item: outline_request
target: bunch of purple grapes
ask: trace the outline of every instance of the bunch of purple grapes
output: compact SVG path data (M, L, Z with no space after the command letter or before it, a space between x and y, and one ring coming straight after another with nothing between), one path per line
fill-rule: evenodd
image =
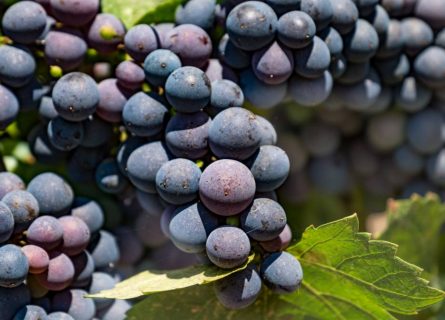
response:
M113 264L119 260L119 250L115 237L108 232L101 229L104 221L104 215L100 206L93 200L75 197L71 187L59 176L53 173L43 173L33 178L27 186L16 174L5 172L0 174L0 301L2 319L90 319L97 317L104 319L121 319L130 306L126 301L94 300L83 297L88 293L94 293L114 287L118 280L113 272Z

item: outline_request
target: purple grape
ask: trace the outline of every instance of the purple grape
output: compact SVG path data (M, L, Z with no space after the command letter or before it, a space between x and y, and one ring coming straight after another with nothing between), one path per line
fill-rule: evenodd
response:
M38 274L42 273L48 269L50 258L49 260L49 256L45 250L38 246L32 245L25 245L22 249L23 253L24 253L28 260L29 268L29 273Z
M91 282L91 277L95 269L94 261L90 254L86 250L81 253L75 256L71 256L70 258L73 264L75 272L74 275L73 282L70 286L76 288L89 286L87 285Z
M120 85L131 90L135 90L139 89L142 85L145 79L145 74L143 69L137 64L131 61L123 61L116 67L115 74L118 81Z
M51 13L60 21L65 24L70 26L79 27L83 26L87 24L94 19L99 10L99 0L65 1L67 0L50 0Z
M421 19L425 21L432 27L438 30L445 27L445 8L441 0L417 0L415 8L415 15Z
M63 242L61 248L62 251L69 256L73 256L81 253L88 246L90 239L90 231L86 223L82 220L74 216L65 216L58 219L63 229Z
M143 243L139 239L133 228L128 226L122 226L113 230L113 233L116 237L119 248L120 254L119 265L126 265L130 266L135 265L140 261L144 254L145 248ZM94 274L93 276L93 282L94 280Z
M25 185L22 179L17 175L13 173L9 172L0 172L0 200L8 193L12 191L23 190L25 189Z
M85 222L88 226L91 234L97 232L102 228L104 221L104 214L102 209L100 205L96 201L85 198L76 198L73 204L73 209L72 207L71 215L76 217L80 219Z
M35 219L39 214L39 204L35 197L29 192L21 190L16 190L8 193L2 198L2 202L7 206L8 206L14 218L15 224L21 224L29 222Z
M156 34L154 30L151 26L144 24L134 26L129 29L125 35L124 42L125 48L128 54L137 62L143 62L148 54L157 49L158 49L158 46Z
M52 299L51 303L53 311L60 311L65 312L72 316L75 320L89 320L93 318L95 314L96 310L94 300L84 297L87 293L86 291L78 289L70 289L55 294Z
M175 28L175 24L173 23L169 23L165 22L167 23L161 23L153 25L153 29L155 30L157 37L159 48L165 48L167 35L171 30Z
M134 229L135 233L138 238L146 247L151 248L156 248L161 246L166 243L168 239L163 233L161 229L159 216L155 216L142 212L137 218L135 222Z
M117 79L110 78L102 81L98 84L98 88L100 96L99 103L97 107L97 115L104 120L108 122L115 123L119 123L122 119L122 111L126 102L127 102L129 97L131 96L132 92L119 85Z
M27 238L30 243L37 245L45 249L49 250L53 249L59 245L62 241L63 237L63 227L57 219L51 216L42 216L35 219L29 227L27 233Z
M281 16L278 21L277 28L278 39L284 44L288 47L294 49L299 49L304 47L308 45L312 40L315 35L316 31L316 25L310 15L302 11L298 11L290 11Z
M111 14L105 13L101 13L96 15L88 30L87 38L90 46L98 51L99 53L106 54L110 53L116 50L117 46L122 43L125 33L125 28L122 22L115 16ZM58 0L61 1L66 1L64 0Z
M208 77L211 83L221 80L226 79L235 83L238 83L239 81L238 75L235 72L235 71L228 66L221 63L219 59L209 59L209 61L205 71L206 76Z
M292 232L288 224L287 223L285 227L283 230L276 238L266 241L262 241L260 242L260 246L267 252L277 252L282 251L288 247L292 239Z

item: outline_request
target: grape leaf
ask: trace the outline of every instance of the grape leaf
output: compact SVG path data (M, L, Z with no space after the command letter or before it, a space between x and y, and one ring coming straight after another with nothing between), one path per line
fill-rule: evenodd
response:
M174 21L175 10L177 6L186 0L128 0L124 1L120 0L102 0L102 12L106 13L110 13L121 19L123 21L127 28L129 28L137 24L144 23L151 24L149 23L169 22Z
M164 271L144 271L124 281L117 284L114 289L105 290L93 295L88 295L88 297L94 298L129 299L152 293L170 291L208 283L218 280L237 271L244 269L255 258L252 254L247 261L241 267L229 270L221 269L215 266L207 265L199 265L177 270L162 272Z
M313 226L306 229L300 242L287 250L296 256L302 264L304 275L304 279L299 293L283 296L283 299L289 303L286 312L299 318L308 317L319 319L395 319L392 313L409 315L440 301L444 298L444 292L429 286L427 281L419 277L423 270L396 256L397 245L381 240L371 240L369 233L358 232L359 228L358 220L356 214L324 225L317 228Z

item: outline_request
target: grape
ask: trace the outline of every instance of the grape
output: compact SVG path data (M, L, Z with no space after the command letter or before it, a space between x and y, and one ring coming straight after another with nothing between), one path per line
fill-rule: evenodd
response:
M304 48L295 51L294 59L295 63L295 72L301 76L309 78L317 78L323 75L324 71L328 69L330 64L331 58L328 46L319 37L315 36L312 43Z
M434 38L433 32L429 25L420 19L412 17L406 18L401 21L402 33L404 45L404 51L410 56L415 56L422 50L428 46L433 42Z
M274 291L281 294L290 293L294 291L299 287L303 277L303 271L299 262L296 258L289 253L285 252L279 252L277 253L273 253L265 258L261 265L261 276L265 284ZM286 272L281 271L286 269Z
M124 300L115 300L113 304L110 308L103 311L103 314L101 314L101 319L104 320L116 320L125 319L126 315L126 312L131 308L131 304L128 301Z
M58 116L58 112L55 108L52 98L47 96L45 96L41 98L40 103L38 107L39 114L45 121L45 122L54 118Z
M379 46L379 39L377 34L375 30L371 24L365 20L361 19L358 19L354 28L345 38L344 48L344 52L345 56L349 61L357 63L369 61L369 60L376 52Z
M165 132L165 138L168 149L177 157L181 157L194 160L202 157L206 155L208 151L208 138L211 121L210 117L204 112L200 112L190 114L178 113L173 117L171 118L166 127Z
M108 158L101 162L96 169L95 176L97 186L104 192L113 194L117 194L123 192L127 185L127 181L124 176L121 172L116 162L113 158Z
M274 42L269 46L264 48L254 53L252 57L252 69L257 77L266 84L275 85L283 83L290 77L294 68L294 64L291 51L280 45L276 42Z
M119 265L131 266L135 265L143 257L145 249L144 245L139 239L136 234L134 228L127 226L123 226L113 230L114 235L117 237L117 241L119 248L120 254ZM145 212L141 214L146 214Z
M424 166L424 160L420 154L419 154L408 145L403 145L394 152L393 158L396 165L399 169L405 173L414 175L419 173L423 170Z
M337 154L327 156L314 159L310 164L308 169L309 177L314 185L321 190L329 194L341 194L346 192L350 185L350 179L351 179L347 161L341 154Z
M341 134L338 128L327 124L314 122L309 124L304 127L301 133L302 142L303 142L308 152L315 157L326 156L335 152L339 147L341 140Z
M91 148L80 147L75 149L69 161L69 165L72 165L77 168L84 172L87 171L93 171L100 162L104 159L105 155L105 151L103 147Z
M8 193L12 191L23 190L25 189L25 185L22 179L17 175L13 173L9 172L0 172L0 200Z
M240 4L230 11L226 20L226 28L232 42L239 48L243 50L252 51L260 49L270 43L274 39L278 19L273 9L266 4L256 1L248 1Z
M328 26L332 19L334 13L333 9L333 5L330 0L301 0L300 7L301 11L307 13L314 21L316 25L318 31L323 29Z
M296 102L300 105L310 107L315 106L320 104L327 99L331 92L333 85L333 80L331 74L326 70L320 78L310 79L294 74L290 80L288 89L289 93L294 100Z
M405 111L410 112L416 112L421 110L425 108L431 100L432 96L432 92L414 77L410 76L405 78L401 84L395 89L395 105L401 108Z
M62 68L63 70L68 71L75 69L80 66L87 51L87 45L83 38L82 33L75 29L65 28L50 31L45 38L45 50L44 52L46 61L48 65L56 65Z
M198 194L198 186L201 175L201 171L195 163L189 160L178 158L165 163L160 167L156 175L156 189L161 198L172 204L178 205L187 203L197 198Z
M224 36L220 40L218 48L218 52L220 60L221 60L229 66L235 69L241 69L245 68L249 66L251 62L251 58L249 53L244 51L233 44L228 34L224 34Z
M383 152L387 152L393 150L402 144L405 134L405 125L406 121L404 114L392 112L381 113L371 118L367 127L367 133L366 131L367 138L371 145L376 149Z
M372 25L379 36L384 36L386 32L388 29L390 21L390 18L387 12L381 5L377 5L374 11L368 15L365 15L365 19Z
M60 162L62 160L64 160L67 154L53 147L48 138L46 126L42 125L40 126L36 126L30 133L28 138L33 155L37 158L38 161L47 164L52 164Z
M213 25L215 17L215 12L216 0L190 0L183 6L179 6L176 10L175 16L175 20L177 24L193 24L207 30L210 29Z
M126 175L127 177L127 162L130 155L135 149L141 146L145 143L144 139L140 137L129 137L129 139L124 142L119 148L116 158L117 163L122 174Z
M91 72L94 79L98 81L103 80L112 76L112 67L110 63L108 62L97 62L93 64L93 67Z
M20 43L29 44L37 40L44 30L46 25L46 14L44 8L38 3L31 1L22 1L11 6L4 13L2 20L2 25L3 33L15 42Z
M30 52L25 47L6 45L0 45L0 79L5 85L16 88L21 87L30 82L34 74L36 67L36 63Z
M165 86L165 91L168 102L179 112L191 113L199 111L207 105L210 99L211 85L210 81L203 71L194 67L182 67L172 72L167 79Z
M8 320L13 319L14 315L23 307L29 304L31 299L29 290L26 285L22 284L17 287L13 288L2 288L0 285L0 308L2 311L2 319Z
M113 277L106 273L102 272L93 272L91 283L88 290L90 294L94 294L104 290L112 289L116 285L116 281ZM97 311L98 310L102 310L109 307L113 304L114 300L110 299L106 299L102 298L102 299L93 299ZM92 300L88 299L90 301Z
M131 61L123 61L117 66L115 71L116 77L120 85L130 90L135 90L139 89L142 85L145 79L145 74L143 69L137 64Z
M103 225L104 221L104 214L102 209L96 201L86 198L81 197L74 200L73 207L71 211L71 215L80 219L86 223L89 228L90 233L94 233L100 230Z
M209 59L205 72L211 83L221 80L229 80L235 83L239 83L239 78L235 71L228 66L221 63L220 60L216 59Z
M439 150L443 142L442 137L442 133L444 122L442 114L438 111L433 109L428 109L417 113L409 118L407 123L406 130L407 139L409 143L414 149L416 151L422 154L431 154Z
M8 241L12 234L14 230L14 217L11 211L7 205L2 202L0 202L0 243ZM1 172L0 174L0 182L1 180Z
M93 318L95 314L96 310L94 302L92 299L87 298L83 297L88 293L86 291L78 289L70 289L55 294L52 300L52 307L53 311L60 311L65 312L72 316L75 320L89 320Z
M156 248L166 243L168 239L163 233L161 229L160 223L160 219L159 215L155 216L142 212L137 218L135 222L135 227L134 227L136 235L141 242L148 248Z
M21 87L14 90L14 93L19 103L21 111L22 110L36 109L41 101L42 97L50 92L50 87L46 85L44 87L34 76L30 82Z
M338 83L343 84L354 84L358 83L364 79L366 78L370 71L370 64L369 62L359 63L352 63L348 61L345 69L343 73L336 79Z
M206 252L211 262L220 268L227 269L231 269L239 266L246 262L251 248L249 239L245 232L239 228L228 226L222 226L212 231L209 235L206 242Z
M82 220L74 216L64 216L58 219L63 229L63 241L61 249L66 255L73 256L79 254L86 248L90 240L90 232L88 227L86 223Z
M251 156L258 148L261 140L261 131L255 115L246 109L240 108L229 108L217 114L210 125L209 132L209 144L212 151L218 158L231 158L239 160L244 160Z
M64 24L76 27L80 27L85 25L92 21L95 16L99 10L99 0L66 1L64 0L50 0L50 5L52 14L59 20Z
M80 145L83 140L84 136L84 128L82 124L83 123L67 121L61 117L57 117L49 121L47 130L48 138L53 147L59 150L64 151L69 151L74 149Z
M435 46L430 46L422 52L417 56L414 62L414 72L418 79L425 83L428 87L433 88L440 88L445 86L445 49Z
M74 273L74 279L71 287L85 287L90 283L92 274L93 274L95 267L93 259L88 251L84 250L83 252L77 255L70 257L74 267L75 272Z
M441 0L417 0L415 8L415 15L426 22L435 29L440 29L445 27L445 8Z
M136 190L136 197L138 202L145 212L153 216L159 216L163 213L164 207L160 199L157 194L146 193L139 190Z
M40 213L58 216L62 215L68 212L72 204L74 196L71 188L62 178L55 174L50 172L37 175L33 178L28 185L28 190L37 200L39 205Z
M137 136L141 136L148 137L153 136L161 132L168 113L168 111L166 107L156 100L143 92L139 92L130 98L124 106L122 116L125 125L130 132Z
M250 207L243 212L240 217L241 227L250 238L259 241L268 241L273 239L281 233L286 225L287 220L285 211L276 201L265 198L256 198Z
M112 138L113 134L113 130L112 126L108 123L99 118L95 117L96 118L89 118L83 122L84 132L84 137L82 143L81 141L81 146L89 148L96 148L104 145L108 143Z
M403 31L402 26L400 22L396 20L390 20L388 27L385 33L381 37L379 43L379 48L376 54L376 57L381 58L385 58L392 57L400 53L404 45Z
M207 238L210 233L217 228L219 224L218 217L213 214L200 203L195 202L195 203L185 205L177 208L171 215L168 230L169 236L178 249L188 253L199 253L205 251Z
M379 72L381 79L383 83L389 85L393 85L405 81L410 71L410 64L408 59L406 55L402 54L397 56L388 58L383 60L378 60L378 63L375 64L375 66Z
M338 80L339 78L343 76L347 69L347 62L345 57L341 54L340 55L331 57L331 61L329 69L329 71L334 79ZM367 72L366 70L365 75Z
M213 81L211 86L210 107L207 109L215 115L220 112L228 108L233 107L242 107L244 100L244 95L241 89L237 84L232 81L223 79L224 80L219 80Z
M20 320L47 319L47 314L45 310L41 307L36 305L26 305L28 306L24 307L17 312L13 319L14 320Z
M345 35L353 30L358 19L358 15L359 13L353 1L349 0L328 0L331 2L333 15L332 14L331 26L335 28L340 34Z
M169 227L170 222L173 214L177 208L176 206L170 205L163 210L160 220L160 224L161 230L164 235L169 238L171 237Z
M357 7L361 15L366 15L371 13L375 11L377 4L378 6L379 0L353 0L353 1Z
M293 49L297 49L302 48L308 45L312 40L315 35L316 30L316 26L314 22L311 17L306 13L302 11L289 11L280 17L277 24L277 35L279 40L288 47Z
M122 111L129 97L131 96L132 92L119 85L117 79L109 78L111 79L106 79L100 82L97 87L98 87L100 98L99 103L97 107L97 115L105 121L113 123L117 123L121 121L122 117Z
M445 28L437 34L435 40L435 45L436 45L440 47L445 48Z
M255 106L259 108L269 109L275 106L281 102L286 95L287 87L287 83L272 86L265 84L256 78L254 74L250 69L241 73L240 78L240 85L247 100Z
M69 121L82 121L86 119L95 112L95 111L100 99L98 87L93 79L86 74L79 72L72 72L59 79L53 89L52 96L55 108L60 116Z
M0 262L0 287L4 287L9 288L18 286L25 280L28 273L29 267L28 261L25 255L18 246L12 244L8 244L0 247L0 255L2 258Z
M208 34L201 28L192 24L182 24L174 28L166 34L164 48L170 50L178 55L184 65L192 66L202 68L207 62L212 52L212 42Z
M48 320L75 320L72 316L64 312L53 312L49 314L48 315Z
M89 46L95 49L100 53L105 54L110 53L116 50L117 46L121 43L124 37L125 33L125 28L122 22L118 18L111 14L105 13L101 13L96 15L88 30L87 37Z
M157 40L155 31L149 25L143 24L139 24L129 29L124 38L124 42L125 48L128 54L137 62L143 62L147 55L158 48Z
M117 262L119 259L119 251L117 243L115 237L110 233L104 230L100 230L100 235L98 239L94 243L90 244L89 252L90 252L95 264L96 268L102 268L106 267L110 264Z
M338 32L338 31L331 27L328 27L319 32L319 36L325 43L327 45L330 52L331 56L337 56L341 54L343 50L344 45L343 40L341 36Z
M46 271L49 265L49 257L46 251L39 246L31 245L27 245L21 248L26 257L28 261L29 267L29 273L36 274L42 273L42 272Z
M256 117L258 121L260 131L262 136L260 142L260 146L267 145L275 145L277 141L277 134L272 124L265 118L257 115Z
M159 48L165 48L166 44L166 36L171 30L175 28L175 24L173 23L166 22L162 23L156 24L152 26L157 36L157 41Z
M238 161L232 160L218 160L209 165L202 174L199 184L200 197L205 206L215 213L224 216L231 216L239 213L248 207L253 199L255 192L255 181L253 175L247 167Z
M240 309L245 308L254 302L260 294L262 284L261 279L257 272L253 266L249 266L245 269L234 273L214 283L214 287L215 293L220 303L227 308L232 309Z
M2 198L2 202L7 206L8 206L14 218L15 224L21 224L29 222L36 218L39 214L39 204L35 197L29 192L21 190L15 190L8 193Z
M280 234L276 237L270 240L266 241L262 241L261 240L260 245L265 251L270 252L275 252L282 251L288 247L292 239L292 232L288 224L286 224L286 225Z
M155 181L157 172L162 165L170 160L170 157L164 144L158 140L141 146L133 151L128 158L127 167L128 177L135 186L142 191L150 193L156 193L156 183Z
M146 58L144 62L144 69L146 80L156 86L164 86L165 82L170 74L174 71L182 66L181 62L178 56L173 52L169 50L161 49L157 49L150 53Z
M19 102L14 94L7 87L0 85L0 130L5 130L8 125L14 121L18 114L19 110Z
M444 165L445 161L445 153L444 149L440 149L437 153L429 157L426 162L426 172L429 179L432 182L436 185L441 187L445 186L445 169Z

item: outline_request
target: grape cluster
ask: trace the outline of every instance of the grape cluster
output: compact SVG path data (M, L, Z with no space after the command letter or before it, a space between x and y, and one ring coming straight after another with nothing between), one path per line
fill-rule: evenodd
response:
M0 300L2 319L91 319L96 316L105 319L122 318L129 305L126 301L94 300L83 298L86 293L95 293L101 290L112 288L118 280L109 270L119 258L119 250L115 237L108 232L101 229L104 221L104 215L100 206L93 200L75 197L72 188L59 176L50 172L43 173L33 178L27 187L20 177L12 173L4 172L0 174Z

